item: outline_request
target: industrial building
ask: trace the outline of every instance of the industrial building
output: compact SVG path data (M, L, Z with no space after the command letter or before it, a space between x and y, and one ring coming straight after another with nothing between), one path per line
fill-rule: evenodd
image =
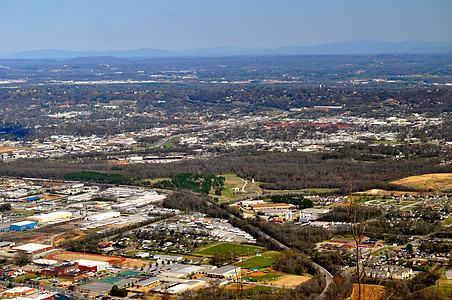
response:
M316 220L323 216L324 215L329 212L329 209L325 209L321 208L317 209L318 208L308 208L302 210L302 218L305 218L309 220Z
M206 273L208 277L221 278L229 278L236 277L240 272L241 267L231 266L225 266L217 269L211 270Z
M33 228L37 226L38 222L39 221L20 221L22 222L12 223L10 226L10 230L13 231L25 231Z
M189 290L193 289L198 288L206 284L206 281L200 280L189 280L191 281L186 281L182 283L180 283L168 288L167 291L170 293L180 293Z
M13 251L20 252L24 252L28 254L34 254L44 252L53 249L52 245L45 245L41 244L29 243L30 244L26 244L18 246L11 247L12 252Z
M280 209L278 210L285 209L295 209L296 207L296 206L292 204L282 203L270 203L268 204L255 204L249 205L253 211L258 212L263 210L274 209Z
M125 201L124 201L118 204L112 205L113 210L114 209L118 209L118 210L131 208L136 207L142 207L152 203L155 203L164 200L166 197L166 195L160 195L155 192L146 192L141 195L135 198L136 199L132 199Z
M114 211L109 211L111 212L106 212L98 214L94 214L86 217L86 220L90 221L97 222L107 219L114 218L116 218L120 216L120 212Z
M58 212L54 212L45 214L36 215L28 217L27 219L32 220L36 220L40 224L58 220L62 220L67 219L72 217L72 213L71 212L63 211L56 211Z

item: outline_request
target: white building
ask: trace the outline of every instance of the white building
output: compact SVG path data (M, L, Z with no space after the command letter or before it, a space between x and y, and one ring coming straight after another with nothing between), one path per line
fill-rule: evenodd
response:
M324 215L329 212L329 209L320 209L312 208L302 209L302 218L305 218L309 220L316 220L323 216Z
M74 264L78 264L80 270L86 270L96 272L104 270L108 268L109 264L108 262L97 261L80 259L73 262Z
M90 215L86 217L86 220L90 221L97 222L107 219L114 218L116 218L120 216L120 212L114 211L108 211L110 212L105 212L103 213Z

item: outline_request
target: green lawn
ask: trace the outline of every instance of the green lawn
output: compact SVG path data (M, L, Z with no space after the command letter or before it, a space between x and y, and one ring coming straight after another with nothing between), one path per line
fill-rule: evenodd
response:
M29 279L35 278L38 277L37 275L33 274L23 274L25 275L21 275L17 277L16 277L14 281L20 283L22 283L28 280Z
M278 279L284 276L283 274L271 273L266 274L268 275L260 276L252 276L248 275L243 277L243 280L254 281L260 282L265 281L269 281L273 280Z
M229 243L225 243L221 244L218 244L206 249L198 251L194 251L193 253L195 253L207 255L213 255L218 252L235 252L237 256L245 255L258 253L263 251L264 249L265 248L254 246L244 245Z
M261 256L255 256L244 261L243 264L243 268L249 269L258 268L256 269L261 269L269 267L275 263L275 261L274 257L275 253L273 252L265 252L261 254L263 255ZM239 263L240 267L242 267L242 263Z
M439 288L440 295L442 295L449 298L452 297L452 280L441 280L441 282ZM435 286L431 286L427 289L437 291L437 285L433 285Z
M441 222L443 225L452 225L452 217L449 217L445 219Z

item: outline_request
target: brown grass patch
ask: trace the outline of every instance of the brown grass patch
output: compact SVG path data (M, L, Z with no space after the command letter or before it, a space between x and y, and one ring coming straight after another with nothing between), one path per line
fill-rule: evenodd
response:
M269 286L270 285L281 287L290 288L295 287L311 279L311 277L309 276L288 275L285 275L285 276L279 279L272 281L268 282Z
M362 296L361 295L361 299L372 300L379 300L384 294L386 290L387 289L383 286L379 285L363 284L362 289L364 297ZM359 300L358 294L359 288L358 289L358 284L354 284L353 287L353 291L351 297L347 298L347 300Z
M390 182L396 184L402 185L416 189L427 190L441 191L448 190L452 190L452 173L435 173L431 174L426 174L418 176L413 176Z

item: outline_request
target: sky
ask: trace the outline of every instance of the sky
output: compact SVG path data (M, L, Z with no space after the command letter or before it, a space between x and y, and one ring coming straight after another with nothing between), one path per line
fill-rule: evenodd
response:
M84 50L128 50L146 48L173 50L182 50L223 46L276 48L286 46L311 46L326 43L359 40L406 41L410 40L427 41L452 41L452 0L222 0L33 0L0 0L0 54L9 54L22 51L45 49Z

